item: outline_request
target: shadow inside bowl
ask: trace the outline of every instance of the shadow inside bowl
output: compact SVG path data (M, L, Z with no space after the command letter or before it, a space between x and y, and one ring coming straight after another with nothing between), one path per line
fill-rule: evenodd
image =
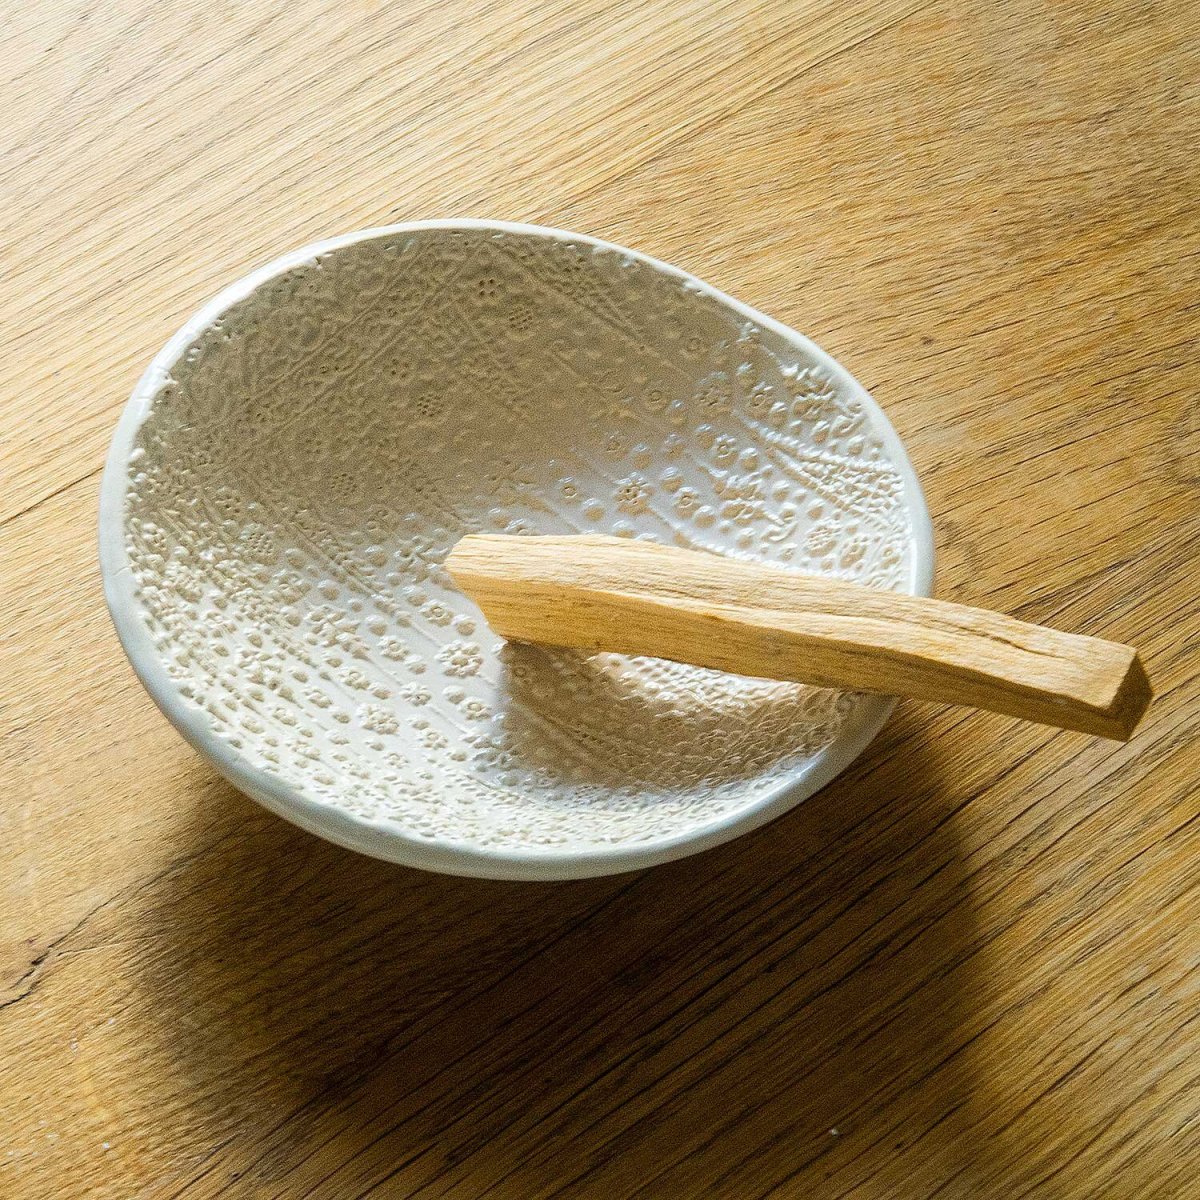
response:
M635 798L649 790L672 799L717 786L727 790L775 774L833 742L854 701L835 691L764 680L748 681L740 688L706 687L709 676L718 681L722 674L660 660L639 659L509 642L501 648L499 686L506 744L518 766L562 787L590 790L600 795Z

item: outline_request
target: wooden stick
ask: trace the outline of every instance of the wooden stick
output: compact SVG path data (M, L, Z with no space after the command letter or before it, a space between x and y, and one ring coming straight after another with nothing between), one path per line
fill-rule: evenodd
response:
M1134 648L1025 623L1002 614L653 543L600 536L543 537L475 535L462 538L445 563L455 581L478 604L493 629L507 639L663 658L747 675L973 706L1054 726L1124 740L1129 738L1151 699L1151 686Z

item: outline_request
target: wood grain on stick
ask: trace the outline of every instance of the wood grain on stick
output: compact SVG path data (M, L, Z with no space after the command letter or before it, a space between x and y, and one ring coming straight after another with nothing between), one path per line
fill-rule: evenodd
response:
M508 639L664 658L740 674L964 705L1125 741L1150 703L1150 686L1136 650L1126 645L1049 629L990 611L682 548L601 535L537 536L472 535L462 539L446 561L452 577L477 603L493 628Z

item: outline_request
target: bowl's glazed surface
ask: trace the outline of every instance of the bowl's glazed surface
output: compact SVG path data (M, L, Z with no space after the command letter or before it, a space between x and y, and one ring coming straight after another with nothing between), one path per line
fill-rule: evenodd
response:
M618 533L747 556L908 591L928 592L933 562L926 507L902 446L873 402L843 369L803 338L679 271L608 243L536 227L461 220L394 227L332 240L280 260L220 295L166 346L135 390L114 440L103 488L101 540L106 592L124 645L151 694L188 739L245 791L306 828L379 857L456 873L519 878L568 878L641 867L714 844L771 818L827 781L860 751L888 714L886 700L728 676L673 664L503 645L450 583L441 561L464 532Z

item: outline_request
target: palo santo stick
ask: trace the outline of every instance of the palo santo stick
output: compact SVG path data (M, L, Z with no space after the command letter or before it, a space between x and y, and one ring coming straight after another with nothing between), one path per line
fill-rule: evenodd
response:
M1136 651L1128 646L1033 625L993 612L648 542L590 535L555 537L475 535L462 538L445 563L456 583L478 604L494 631L511 640L658 657L746 675L972 706L1064 728L1126 741L1151 701L1151 687Z

